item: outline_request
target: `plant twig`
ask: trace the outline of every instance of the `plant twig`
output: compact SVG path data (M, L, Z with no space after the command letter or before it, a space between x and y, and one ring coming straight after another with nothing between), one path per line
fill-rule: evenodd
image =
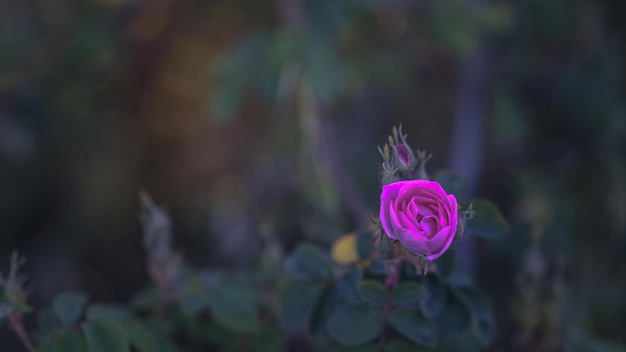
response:
M22 317L21 313L13 312L8 315L8 319L11 330L13 331L20 341L24 347L28 352L36 352L36 349L30 340L23 326Z

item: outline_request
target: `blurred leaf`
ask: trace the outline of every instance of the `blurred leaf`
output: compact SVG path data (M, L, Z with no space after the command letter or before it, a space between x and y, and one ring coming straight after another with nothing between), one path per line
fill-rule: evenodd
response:
M447 292L444 286L439 281L438 276L430 274L425 277L423 296L420 302L420 307L423 314L428 318L433 318L441 312L445 306L447 298Z
M448 171L443 170L434 174L433 179L441 184L442 188L449 194L453 194L457 199L458 202L464 194L467 184L467 180L465 176L459 173Z
M476 213L475 216L467 221L467 229L468 233L478 236L490 239L496 239L501 238L510 231L510 226L504 218L497 206L490 201L479 199L471 202L473 209Z
M83 326L83 329L90 352L110 352L114 351L119 352L130 352L128 338L124 329L119 323L108 320L100 319L89 322Z
M332 278L332 269L328 260L324 254L317 248L309 244L300 244L295 250L285 261L285 267L286 271L295 277L306 280L327 280Z
M384 351L387 352L412 352L416 351L416 347L415 345L408 342L396 339L386 342Z
M328 333L342 344L352 346L360 345L372 340L378 336L382 330L384 324L380 312L372 306L366 305L342 305L337 308L330 317L327 326Z
M379 258L375 258L372 262L367 268L367 271L373 275L382 276L386 275L386 269L385 265L384 260L383 260Z
M172 335L174 328L172 323L170 322L161 321L157 320L143 320L143 326L150 331L153 335L156 342L158 346L157 352L174 352L178 351L177 347L168 339L168 335Z
M53 310L58 319L65 325L71 325L77 321L82 313L85 304L87 300L86 294L78 292L65 292L56 296L53 303Z
M204 335L210 343L211 345L215 346L215 350L231 350L238 346L239 338L240 334L232 330L228 329L221 325L214 322L210 322L204 329L198 329L201 330L206 330L200 333Z
M141 311L152 311L156 307L158 299L158 290L154 287L150 287L140 291L135 294L131 300L131 306L135 309Z
M39 351L44 352L88 352L87 345L84 338L82 334L77 331L71 330L63 333L59 335L46 340L41 345Z
M185 290L185 292L183 293L179 302L181 310L185 315L189 316L193 316L197 314L204 309L208 307L209 301L208 292L204 291L192 290Z
M360 294L358 288L359 283L363 277L363 273L361 269L354 267L349 270L347 274L344 275L336 281L336 285L341 298L347 302L352 303L360 303L363 299Z
M437 271L443 278L447 278L454 270L456 265L456 261L455 254L453 249L448 249L445 253L434 261L437 267Z
M362 297L369 302L373 304L379 305L383 305L387 303L386 290L382 283L374 280L363 280L359 285L359 291Z
M359 259L359 255L357 247L357 236L353 233L349 233L351 234L344 235L338 238L333 244L331 250L331 256L334 262L343 265L350 265L356 263Z
M341 300L338 288L333 283L324 289L320 298L314 308L310 317L309 322L310 329L313 334L319 335L323 335L327 333L326 328L327 323L331 315L340 304Z
M442 351L449 352L480 352L485 351L485 347L481 345L476 336L469 331L466 331L465 333L453 335L447 335L441 338L439 343L439 347Z
M457 291L461 298L470 310L472 314L474 324L474 328L481 344L485 346L490 344L495 334L495 323L494 316L488 301L483 295L476 290L471 288L464 288Z
M434 34L438 41L459 53L465 53L477 45L480 34L480 29L473 16L473 12L468 9L469 4L463 2L459 3L452 1L439 1L434 4L434 14L432 22Z
M352 347L343 347L336 350L336 352L379 352L380 350L377 345L371 344L365 344L367 345L363 345Z
M626 352L626 346L620 344L616 342L591 336L584 334L584 335L573 339L567 343L564 349L565 352L586 352L590 351L597 352Z
M293 329L306 320L310 315L313 308L319 299L322 289L318 283L289 278L280 284L278 295L278 300L279 318L282 326L286 329Z
M246 91L244 86L240 86L230 83L231 84L224 85L212 95L209 104L209 108L212 116L218 121L226 121L230 120L235 116L243 101Z
M209 107L212 117L219 121L226 121L232 119L238 111L245 96L251 89L255 79L257 79L260 73L264 73L263 66L267 45L268 47L268 37L266 33L259 33L250 36L243 42L229 55L225 57L222 62L215 65L215 71L217 78L219 89L214 92L209 103Z
M114 305L104 304L93 304L87 309L86 316L89 321L100 319L116 320L129 318L131 316L130 312L126 309L122 307Z
M257 312L252 298L242 290L230 286L222 285L210 291L208 303L213 317L218 323L230 329L240 332L253 332L257 326Z
M348 75L352 68L347 65L338 54L338 52L331 47L328 42L316 37L310 37L308 54L305 58L306 77L311 83L315 94L315 98L324 103L331 103L340 98L345 91L349 82Z
M502 32L509 31L512 27L514 22L513 17L513 12L511 6L508 4L499 3L497 4L494 3L489 6L485 7L480 15L482 24L487 30L495 32Z
M373 253L374 248L373 243L373 234L368 231L361 231L357 233L357 241L356 245L358 250L358 255L360 260L365 260L371 257Z
M252 352L271 352L278 351L282 350L283 340L281 332L276 328L272 326L269 326L264 328L256 334L254 336L250 344Z
M392 301L396 304L400 305L407 304L415 302L420 298L422 291L422 287L418 283L410 281L402 281L393 289L392 294Z
M470 313L467 307L454 292L447 295L448 299L443 311L436 318L438 329L442 334L451 335L458 335L470 330L472 320Z
M41 335L44 336L52 333L56 331L60 326L59 322L56 317L52 309L48 308L41 311L37 314L37 321L40 331Z
M159 348L158 343L155 337L155 334L141 324L135 321L131 320L123 321L123 326L130 342L135 348L142 352L149 352L158 351Z
M452 287L458 288L461 287L470 287L474 285L472 278L460 267L456 266L450 276L445 279L446 283Z
M390 314L389 318L389 322L397 331L410 340L427 347L434 347L437 343L437 338L432 324L425 319L418 310L414 309L402 308L404 309L399 309Z

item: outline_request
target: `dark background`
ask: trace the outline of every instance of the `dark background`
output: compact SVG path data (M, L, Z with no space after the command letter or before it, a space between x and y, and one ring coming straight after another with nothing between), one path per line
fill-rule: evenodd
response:
M619 1L552 0L490 1L277 0L273 1L0 0L0 259L5 273L10 252L16 248L29 259L24 269L33 306L48 305L56 292L85 289L95 301L125 301L147 283L138 217L138 192L143 189L168 208L174 220L176 243L191 265L239 268L255 262L263 233L277 234L287 248L304 239L325 244L365 223L365 216L378 208L378 146L384 144L392 127L401 123L411 145L434 153L429 170L448 169L466 174L469 183L466 197L492 198L512 224L512 234L499 241L463 241L458 249L465 266L478 278L497 311L499 326L497 348L547 349L550 342L575 333L626 343L626 261L626 123L625 86L626 3ZM0 346L15 339L3 328Z

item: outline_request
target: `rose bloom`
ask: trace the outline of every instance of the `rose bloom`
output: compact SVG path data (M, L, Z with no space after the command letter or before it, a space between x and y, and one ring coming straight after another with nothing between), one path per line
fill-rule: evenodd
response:
M450 246L455 236L457 230L458 204L454 195L446 193L438 182L423 180L412 180L408 181L400 181L383 186L381 197L380 219L384 230L389 238L399 241L405 248L414 253L425 256L428 260L434 260L443 254Z

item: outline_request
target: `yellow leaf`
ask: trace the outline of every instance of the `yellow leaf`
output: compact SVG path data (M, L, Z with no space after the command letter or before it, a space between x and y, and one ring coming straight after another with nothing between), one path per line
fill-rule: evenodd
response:
M340 237L333 243L331 251L331 255L333 260L337 263L343 265L348 265L356 263L359 259L358 251L357 246L357 238L354 233L350 233Z

